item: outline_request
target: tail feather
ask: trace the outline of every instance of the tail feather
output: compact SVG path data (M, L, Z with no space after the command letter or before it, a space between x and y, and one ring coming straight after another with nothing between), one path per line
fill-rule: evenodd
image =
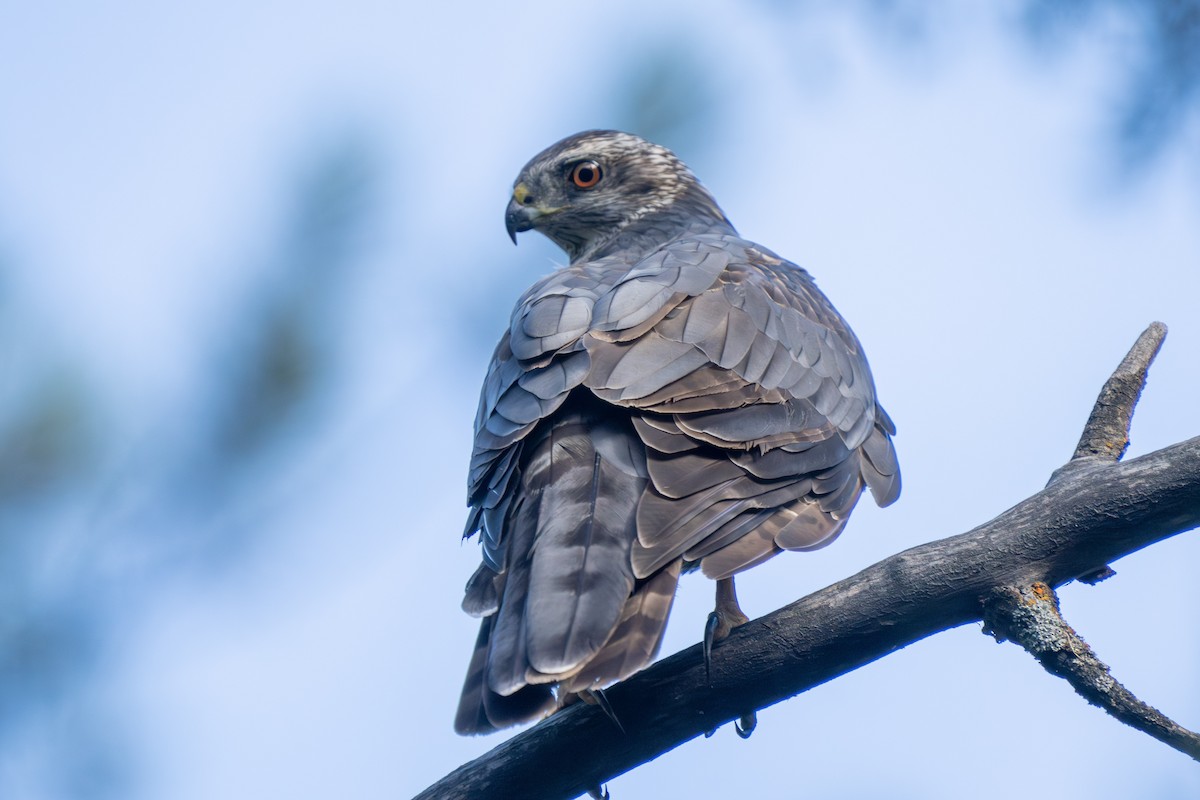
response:
M463 610L471 616L478 617L489 616L497 612L499 604L499 596L497 588L498 574L486 564L482 564L469 580L466 586L462 603Z
M576 418L554 426L544 445L535 449L524 475L531 490L540 494L541 502L525 612L528 664L537 672L549 675L571 672L590 661L604 646L621 620L622 611L635 585L629 552L635 535L636 506L646 482L644 456L638 464L626 442L633 430L613 430L613 423L598 419Z
M510 695L526 684L527 651L526 638L527 623L525 608L530 582L530 563L533 544L533 527L536 521L540 498L536 496L530 499L523 498L517 502L508 534L507 567L505 572L499 609L496 614L488 650L485 675L487 687L498 695Z
M562 684L563 691L576 692L627 677L651 661L659 650L674 597L682 564L678 559L641 584L626 602L620 622L603 649L574 676Z
M490 635L495 619L487 616L481 623L480 630L469 665L454 724L455 731L462 735L478 735L490 733L507 726L537 718L551 712L557 706L552 692L549 686L527 686L506 697L494 693L487 688L484 677L487 660Z
M489 637L493 619L489 617L481 622L480 629L469 664L454 723L454 728L457 733L464 735L489 733L497 729L489 720L485 712L483 695L486 691L484 679L484 675L487 658Z

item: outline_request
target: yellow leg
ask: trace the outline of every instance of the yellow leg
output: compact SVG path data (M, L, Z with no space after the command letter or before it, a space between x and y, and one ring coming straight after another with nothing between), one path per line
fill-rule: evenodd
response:
M714 642L724 639L736 627L747 622L748 618L740 608L737 599L733 576L716 581L716 600L714 610L707 619L703 643L706 677L711 681L711 653Z
M706 677L711 685L711 652L714 643L728 636L732 629L750 621L738 604L733 577L717 580L715 609L708 617L703 644ZM752 711L735 720L735 730L740 738L749 738L756 725L756 714Z

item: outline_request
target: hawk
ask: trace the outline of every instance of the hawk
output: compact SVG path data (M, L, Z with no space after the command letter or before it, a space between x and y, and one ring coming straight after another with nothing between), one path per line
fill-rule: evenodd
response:
M707 190L671 151L626 132L588 131L568 137L532 158L516 179L505 219L509 235L537 229L566 251L570 263L538 281L520 298L492 358L481 393L469 472L469 515L463 538L479 533L483 562L467 584L462 608L482 620L456 718L458 733L475 734L538 718L578 696L628 676L651 661L658 650L681 571L696 567L717 582L717 606L710 618L708 642L746 620L734 596L733 576L786 550L811 550L827 545L840 533L865 486L881 507L894 502L901 488L891 421L878 402L860 341L806 271L739 235Z

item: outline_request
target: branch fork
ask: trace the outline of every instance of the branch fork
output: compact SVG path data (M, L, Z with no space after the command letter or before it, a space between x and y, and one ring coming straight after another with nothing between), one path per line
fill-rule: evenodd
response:
M1085 699L1121 721L1200 761L1200 735L1186 729L1142 701L1112 677L1110 670L1062 616L1057 595L1050 585L1038 580L1030 584L996 587L983 602L984 633L995 637L999 643L1009 639L1025 648L1049 673L1065 679ZM1164 324L1155 321L1145 330L1102 389L1071 460L1051 476L1050 486L1085 469L1104 468L1120 461L1128 447L1133 414L1147 379L1148 371L1168 332ZM1082 582L1094 584L1117 574L1107 565L1079 577Z

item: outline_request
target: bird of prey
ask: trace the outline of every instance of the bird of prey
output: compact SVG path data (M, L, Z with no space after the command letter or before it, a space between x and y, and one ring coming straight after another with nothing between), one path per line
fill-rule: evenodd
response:
M827 545L840 533L865 486L882 507L896 500L901 487L891 421L877 401L872 376L858 339L806 271L739 235L707 190L671 151L628 133L590 130L564 139L534 157L519 173L505 214L508 234L538 230L567 252L570 263L538 281L520 298L492 358L481 392L469 473L469 516L463 537L480 534L483 563L467 583L463 609L482 620L454 726L459 733L475 735L536 718L644 667L658 650L681 570L697 567L717 583L717 607L710 619L709 642L745 620L733 590L733 576L785 550L811 550Z

